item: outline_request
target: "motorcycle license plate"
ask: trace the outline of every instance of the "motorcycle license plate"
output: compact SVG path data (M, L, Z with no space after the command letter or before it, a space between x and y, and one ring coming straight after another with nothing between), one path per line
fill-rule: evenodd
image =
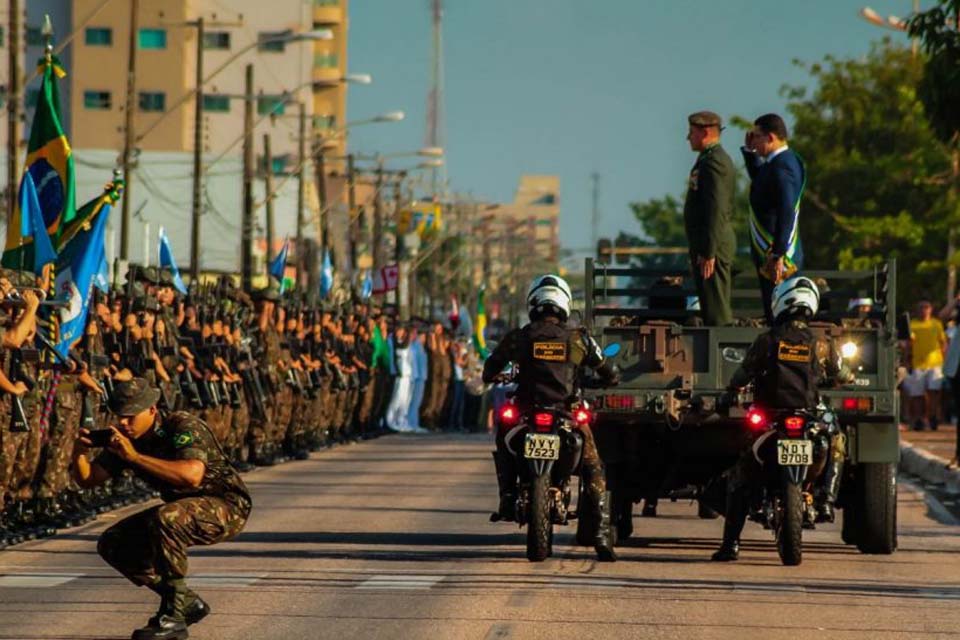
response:
M525 458L537 460L555 460L559 459L560 447L560 438L558 435L546 434L533 434L531 433L526 435L525 441L524 454Z
M812 442L808 440L779 440L777 444L779 464L785 466L792 466L794 465L807 466L811 465L813 460L813 449Z

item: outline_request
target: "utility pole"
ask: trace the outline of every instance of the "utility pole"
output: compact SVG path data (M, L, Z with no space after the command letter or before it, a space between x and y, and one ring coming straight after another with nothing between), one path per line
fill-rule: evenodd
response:
M9 80L8 91L8 136L7 163L8 167L7 194L7 224L12 222L17 199L19 166L18 161L20 141L20 109L22 88L21 87L20 55L21 37L21 14L22 10L20 0L9 0L8 41L8 76Z
M305 247L303 235L304 220L306 175L306 111L304 101L299 101L298 158L299 165L298 178L298 190L296 222L295 269L295 281L299 287L303 285L301 281L305 265Z
M125 120L124 145L122 163L125 193L122 199L122 206L120 232L120 258L126 261L129 257L129 244L131 199L132 168L135 140L134 122L136 107L136 62L137 42L139 30L139 8L140 0L131 0L130 7L127 73L127 88L125 106Z
M382 241L383 217L383 204L381 191L383 187L384 167L382 158L378 158L376 174L374 205L374 221L372 245L372 250L373 268L376 273L383 265Z
M199 257L202 178L203 168L202 163L203 141L203 69L204 35L204 19L201 15L191 25L196 27L197 42L196 63L196 80L194 126L193 178L192 224L191 231L190 262L191 275L194 282L199 281L200 261Z
M402 309L403 304L400 293L400 284L403 280L405 274L401 264L403 249L403 243L401 230L402 192L402 184L407 174L401 171L397 176L394 186L394 192L393 196L394 206L395 241L394 250L394 263L397 268L397 287L394 291L394 301L397 312L401 318L405 320L409 317Z
M600 177L599 173L595 172L591 174L592 192L591 234L591 247L596 247L598 242L598 237L600 221L599 197L600 193L599 189Z
M351 277L355 274L358 268L358 246L360 238L360 217L357 213L356 208L355 175L354 158L354 154L348 154L347 159L348 201L349 235L350 241L349 246L350 268Z
M266 272L269 278L270 273L269 264L272 255L274 243L274 215L273 192L273 177L272 162L271 141L269 133L263 135L265 174L264 173L265 182L266 240L267 245L266 254Z
M253 173L254 153L253 128L254 130L253 109L254 96L253 91L253 64L247 64L245 72L244 113L243 165L241 244L241 276L243 289L248 292L252 290L253 266L253 229L254 225L253 216Z

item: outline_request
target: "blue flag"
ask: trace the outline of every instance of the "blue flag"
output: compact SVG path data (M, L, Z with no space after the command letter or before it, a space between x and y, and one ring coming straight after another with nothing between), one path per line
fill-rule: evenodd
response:
M29 269L36 274L40 274L44 265L57 262L57 255L54 250L47 231L35 184L29 171L25 171L21 182L19 192L19 202L21 215L19 232L22 239L30 238L34 247L31 264L25 264L20 268Z
M57 261L56 291L58 299L66 301L68 306L60 310L60 335L55 348L65 358L71 348L84 336L93 284L105 261L104 236L111 205L107 202L91 222L90 228L79 231L63 250Z
M271 275L276 278L279 282L283 283L284 279L284 273L286 268L289 245L289 239L285 239L283 246L278 254L271 263L269 270Z
M322 298L326 298L329 294L333 287L334 282L333 267L330 256L329 250L325 250L324 253L320 281L320 294Z
M172 272L175 288L182 294L187 294L188 290L183 281L173 255L172 249L163 227L159 228L159 236L158 261L161 268L169 268Z
M361 290L361 299L367 300L372 296L374 285L371 270L367 269L364 273Z

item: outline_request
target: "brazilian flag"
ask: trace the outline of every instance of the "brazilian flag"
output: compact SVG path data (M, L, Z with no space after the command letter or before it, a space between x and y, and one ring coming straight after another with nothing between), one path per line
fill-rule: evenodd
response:
M66 75L56 56L49 55L40 60L37 74L41 76L41 86L31 128L24 170L30 173L35 185L44 223L54 246L59 248L62 230L76 217L75 196L75 171L71 148L62 125L58 80ZM33 263L32 239L21 237L21 212L18 204L14 210L12 219L8 220L6 242L1 262L6 268L22 268Z
M473 342L474 347L481 358L485 360L489 355L489 351L487 348L484 333L487 322L487 318L485 308L485 287L481 286L479 291L476 311L477 317L474 329Z

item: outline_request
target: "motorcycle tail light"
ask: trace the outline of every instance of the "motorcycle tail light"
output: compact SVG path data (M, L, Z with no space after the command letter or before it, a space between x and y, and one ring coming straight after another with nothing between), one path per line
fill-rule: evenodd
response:
M501 424L505 426L514 426L518 423L519 415L517 408L511 404L505 404L500 411L499 416Z
M553 424L553 415L549 413L542 412L534 414L534 423L536 427L551 427Z
M755 408L751 408L746 415L746 420L749 427L754 430L761 430L767 427L767 417L762 410Z
M793 416L786 418L784 422L787 435L791 437L797 437L803 434L802 433L806 422L804 418L799 416Z
M577 425L585 425L589 423L592 416L590 411L581 407L574 412L574 419Z

